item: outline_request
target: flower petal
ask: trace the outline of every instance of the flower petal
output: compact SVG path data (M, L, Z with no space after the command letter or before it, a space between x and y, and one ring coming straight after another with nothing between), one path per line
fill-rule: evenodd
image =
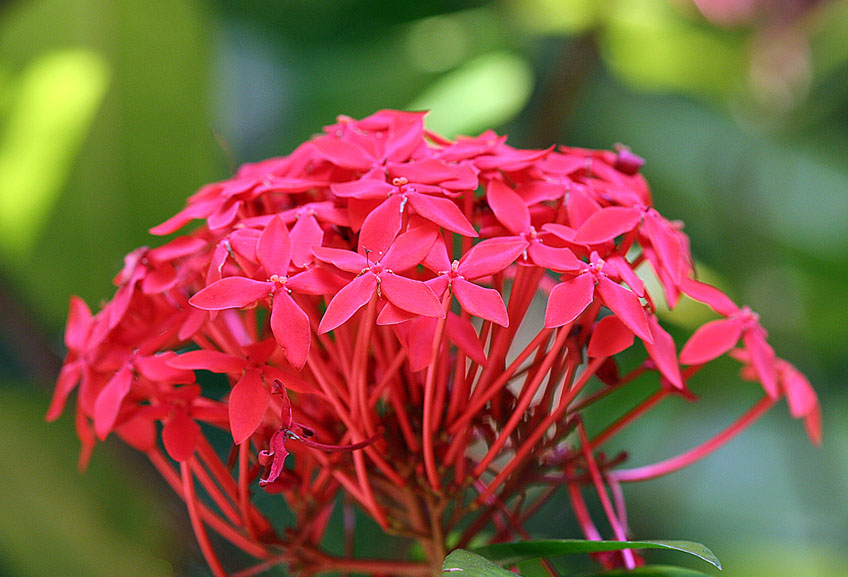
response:
M426 256L421 262L423 266L436 273L450 270L452 264L448 254L444 239L439 235Z
M566 206L568 215L568 225L575 230L579 229L591 216L602 209L598 203L587 191L584 187L572 186L568 194L568 202Z
M49 422L55 421L63 412L68 397L80 381L82 377L82 362L76 361L63 364L57 379L56 386L45 418Z
M369 261L362 255L352 251L342 249L327 247L317 246L312 249L313 254L320 260L331 264L344 271L357 274L368 267Z
M314 216L309 215L298 218L291 231L291 261L293 265L299 268L303 268L309 263L313 261L312 247L320 246L323 241L323 230Z
M147 273L141 284L142 292L149 295L158 294L173 288L178 282L178 278L177 271L173 265L169 263L164 263Z
M607 307L629 328L640 338L646 342L653 342L645 311L642 306L638 296L634 292L603 276L599 279L598 292Z
M474 190L477 186L476 173L472 166L465 164L453 164L432 158L425 158L414 162L391 164L389 170L391 177L406 177L409 182L420 184L435 184L453 190Z
M377 325L392 325L405 322L419 317L417 315L399 308L386 300L377 317L376 322Z
M115 431L121 439L138 451L145 452L149 451L155 448L158 436L154 422L148 418L141 418L137 416L120 425Z
M65 330L64 339L65 344L68 350L75 351L79 351L83 349L90 333L93 318L90 310L86 303L79 297L73 295L70 300L67 325Z
M674 234L670 224L654 210L649 210L644 217L642 228L642 233L647 237L659 256L663 266L676 283L680 283L683 279L683 273L685 269L684 252L681 246L680 238Z
M280 217L274 216L268 224L260 236L256 249L256 254L259 261L263 266L267 275L276 274L283 276L287 274L290 263L292 250L291 239L287 228Z
M706 304L718 313L724 316L730 316L740 311L739 307L724 293L717 288L694 279L685 279L680 284L680 288L684 294L697 301Z
M104 440L112 430L119 414L122 402L131 389L133 378L129 365L124 365L107 383L97 396L94 407L94 417L95 433L100 440Z
M511 188L503 182L497 180L493 180L488 183L486 194L486 200L497 218L508 230L517 235L529 230L531 223L530 214L522 198Z
M533 263L540 267L547 268L553 271L573 273L585 268L585 263L579 260L569 248L563 248L553 247L536 242L531 242L529 245L528 254Z
M404 323L393 325L394 330L407 350L411 371L415 372L425 369L431 364L433 355L433 342L437 321L434 317L419 317Z
M461 259L457 272L466 278L471 280L492 275L503 271L519 257L527 246L527 241L514 237L504 237L485 240L473 246Z
M353 143L330 136L326 136L312 141L313 146L321 155L332 163L339 167L357 170L367 170L375 161L368 152L361 147Z
M552 328L565 325L576 319L589 305L593 301L595 284L593 276L589 274L582 274L574 278L555 285L549 296L545 316L545 328Z
M134 362L134 366L137 372L144 377L149 380L164 384L186 384L195 382L194 373L190 370L181 369L172 365L170 362L179 356L173 351L167 351L148 356L137 356Z
M208 216L207 223L211 230L219 230L232 224L236 217L243 203L239 200L231 199L226 202L215 212Z
M699 328L690 338L681 351L679 360L681 364L690 365L703 364L724 354L735 346L742 334L742 324L736 319L719 319L707 323Z
M654 341L653 343L645 342L644 344L649 355L656 365L662 375L677 389L682 390L685 388L681 375L675 343L673 339L669 333L663 329L658 320L653 314L648 316Z
M799 371L787 362L783 366L781 384L785 392L790 412L793 418L800 418L808 415L814 411L818 406L818 398L808 379Z
M804 417L804 424L809 438L814 445L819 446L822 444L822 427L821 410L819 406L816 406L815 409Z
M612 206L600 210L591 215L578 229L574 241L583 244L599 244L613 240L617 237L630 231L638 225L642 217L642 212L639 208Z
M381 260L386 253L389 247L401 229L403 213L403 204L400 196L394 195L385 200L366 217L362 225L359 236L358 252L363 253L367 251L372 262Z
M397 187L384 181L373 178L362 178L357 180L347 182L330 184L330 188L333 194L342 198L373 199L385 199L393 192L397 191Z
M620 277L637 296L641 297L645 297L645 288L644 283L640 277L635 273L630 263L623 257L616 255L611 255L606 259L606 263L612 265Z
M274 283L264 282L237 276L232 276L221 279L201 290L189 299L189 304L197 308L205 310L221 310L233 308L243 308L267 297L274 290Z
M611 315L601 319L596 325L589 342L587 353L588 357L610 357L632 346L634 339L634 334L616 315Z
M261 423L267 410L270 400L270 395L263 384L261 374L256 368L247 370L233 388L230 394L228 406L230 428L235 444L240 444L249 438L254 433Z
M176 461L183 462L189 459L193 453L199 441L201 432L200 427L188 414L185 410L175 409L173 416L165 423L162 432L162 440L166 450L170 457Z
M763 331L760 327L744 330L743 341L747 350L750 351L752 364L757 375L767 394L773 399L779 398L779 392L777 384L776 361L776 356L773 349L767 342Z
M526 205L530 206L545 201L556 201L562 198L566 192L566 187L564 184L544 181L531 181L520 184L515 191L522 197Z
M452 200L423 194L412 193L407 196L409 202L420 216L453 232L467 236L474 237L478 236L477 232L462 212Z
M300 308L286 291L278 291L274 297L270 322L272 331L277 342L285 351L286 357L295 369L301 370L306 362L311 342L311 331L309 318L305 312Z
M485 366L487 361L483 347L478 334L469 318L459 316L453 313L449 313L447 317L445 330L448 337L463 353L481 366Z
M423 225L411 228L397 237L382 260L383 265L394 272L401 272L418 265L426 258L438 237L439 232L438 227L429 222Z
M453 292L463 309L475 316L488 320L505 327L510 324L505 305L499 292L493 289L484 288L458 277L452 284Z
M384 157L395 162L407 161L417 148L425 145L423 139L424 124L423 119L424 114L420 112L408 113L396 114L390 124L385 144Z
M313 266L287 279L285 286L289 289L300 294L319 295L327 295L334 294L347 284L347 279L343 278L334 272L319 266Z
M170 241L166 244L151 250L146 254L149 261L157 265L162 263L171 261L197 253L204 249L209 241L195 236L180 236Z
M424 283L393 274L380 274L381 289L386 299L396 306L406 311L425 316L443 318L445 314L442 305L429 286Z
M234 373L243 371L247 364L246 360L219 351L202 349L201 350L189 351L178 355L169 359L167 364L172 367L180 369L199 370L207 370L216 373Z
M336 328L345 322L363 306L370 301L377 286L377 279L373 273L368 272L356 278L338 292L328 305L319 326L318 333L323 334Z

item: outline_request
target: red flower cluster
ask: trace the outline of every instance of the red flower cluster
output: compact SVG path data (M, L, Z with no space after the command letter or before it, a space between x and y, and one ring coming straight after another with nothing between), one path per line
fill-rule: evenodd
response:
M686 236L653 208L639 158L623 147L614 152L564 148L519 151L492 132L451 142L424 129L422 113L382 111L360 121L344 117L288 156L242 167L234 178L201 188L180 213L151 231L170 235L196 219L203 225L157 248L133 251L116 279L116 296L94 316L80 299L72 298L65 340L68 352L47 418L56 419L77 385L77 425L86 462L95 443L114 432L149 458L185 500L203 552L216 575L227 575L207 536L207 526L260 561L238 575L250 575L278 562L309 573L328 570L410 575L439 573L449 531L457 533L460 547L485 528L494 540L523 534L523 524L559 486L567 488L576 516L589 539L600 536L582 498L580 485L594 486L615 537L626 538L627 530L619 484L671 472L711 452L786 395L793 416L805 419L813 441L819 441L819 410L815 394L803 375L774 355L756 315L695 278ZM743 377L761 382L765 397L729 428L689 452L660 463L629 470L616 469L625 455L608 457L598 449L609 439L670 394L692 398L686 382L703 364L728 353L743 363ZM432 563L333 556L321 548L325 529L341 494L368 512L385 531L419 540ZM656 277L671 308L684 295L710 306L721 318L699 328L680 351L657 317L654 302L641 277ZM601 433L587 435L582 410L633 381L654 375L655 393L609 423L591 423ZM280 535L253 501L258 490L282 494L296 522ZM534 325L531 313L534 299L545 298L544 324ZM640 561L628 553L606 561L632 566ZM549 488L533 499L522 498L531 484ZM225 448L215 428L229 433Z

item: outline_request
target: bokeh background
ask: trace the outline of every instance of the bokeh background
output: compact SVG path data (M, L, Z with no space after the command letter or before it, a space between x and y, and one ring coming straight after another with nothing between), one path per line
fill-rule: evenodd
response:
M76 473L77 444L70 415L48 426L43 418L61 358L63 323L71 293L94 305L112 295L111 281L127 251L157 241L145 231L180 209L187 195L204 183L225 178L240 163L286 153L340 114L362 117L382 108L431 109L428 126L451 136L495 128L517 146L541 148L556 142L606 149L621 141L647 159L646 173L661 213L684 221L703 276L759 312L777 350L811 377L823 402L824 445L815 450L783 405L709 459L670 477L626 488L632 527L638 538L687 538L708 544L724 562L726 577L831 577L848 574L848 289L848 0L534 0L394 2L374 0L36 0L0 3L0 495L0 576L207 576L182 507L141 458L112 439L99 447L86 474ZM692 407L682 401L654 414L626 439L634 463L646 463L687 447L732 421L755 400L756 388L739 380L731 362L693 386L703 399ZM538 531L552 537L576 536L566 508L553 507L539 523ZM680 312L681 335L709 312L694 308Z

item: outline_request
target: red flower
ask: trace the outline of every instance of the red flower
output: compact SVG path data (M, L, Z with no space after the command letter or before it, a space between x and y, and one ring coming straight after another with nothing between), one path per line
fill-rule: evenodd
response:
M293 244L301 250L313 248L311 243L321 240L306 229L298 229L304 231L303 236L291 238L286 227L279 218L273 218L258 239L256 254L267 275L268 281L260 281L238 276L224 278L210 285L193 296L189 301L195 307L206 310L222 310L230 308L243 308L254 304L272 295L270 325L276 341L285 349L287 358L295 368L301 369L306 362L311 342L311 334L308 315L302 310L290 295L294 291L306 294L323 294L333 288L327 277L313 267L288 277L292 260Z
M444 242L440 239L433 247L424 264L439 275L427 283L440 298L446 290L450 289L462 308L470 314L496 323L505 327L509 325L509 319L500 293L496 290L481 287L471 281L491 276L502 272L524 252L527 243L519 239L507 238L487 239L476 245L459 260L450 261Z
M680 354L680 363L690 365L703 364L728 352L742 339L749 354L754 369L759 379L769 396L776 399L779 393L777 383L776 357L773 350L766 341L766 332L759 323L759 317L746 306L735 311L726 318L709 322L698 329L684 346Z
M597 295L606 307L610 309L628 329L647 343L654 343L647 316L636 293L618 284L613 278L623 277L622 271L629 270L629 264L619 267L611 262L605 262L598 257L597 253L592 253L590 263L580 263L580 272L564 281L554 287L549 298L545 318L545 327L559 327L572 322L593 302Z
M436 240L436 229L426 224L407 231L397 237L384 255L377 254L372 262L370 249L364 248L365 255L350 251L326 247L317 247L312 250L318 259L331 264L342 270L356 275L347 285L338 292L329 304L318 328L318 333L326 333L336 328L346 321L360 308L366 304L376 295L403 310L413 314L434 317L444 317L444 312L438 299L430 287L424 283L397 274L420 264Z
M640 158L622 146L615 152L571 148L519 150L491 131L450 141L423 128L423 114L384 110L360 121L343 117L287 156L245 166L231 179L201 188L179 213L151 231L169 235L197 218L198 228L157 248L132 251L115 279L116 295L96 314L72 297L65 341L68 352L46 418L56 419L76 389L76 423L85 464L97 442L113 432L146 455L186 502L195 534L216 577L227 575L208 537L208 527L258 562L242 572L255 575L278 561L306 574L325 572L418 575L439 573L445 535L458 535L459 547L482 535L501 542L522 533L529 515L555 487L564 485L585 536L600 538L581 486L591 485L617 538L625 534L620 483L665 475L706 456L753 422L784 395L793 417L802 418L814 443L821 440L820 411L815 393L801 373L774 354L756 315L697 279L683 227L655 211ZM743 362L742 378L761 382L767 394L724 431L678 456L633 469L620 468L627 456L605 453L603 445L671 394L694 400L686 385L704 364L727 353ZM434 554L432 563L347 558L324 550L325 534L337 507L360 507L385 531L418 539ZM709 306L722 317L697 329L678 355L675 339L657 316L643 273L655 276L672 308L682 293ZM655 391L622 414L583 410L637 380ZM256 484L286 501L292 524L278 531L255 496ZM638 557L611 555L604 562L634 566ZM616 496L615 508L607 496L608 484Z

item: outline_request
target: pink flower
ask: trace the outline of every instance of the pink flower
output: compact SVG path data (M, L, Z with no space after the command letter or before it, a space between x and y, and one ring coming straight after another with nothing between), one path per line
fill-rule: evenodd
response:
M201 188L178 214L151 230L168 235L197 220L196 228L159 247L131 251L115 280L116 294L98 313L72 297L65 341L68 353L46 418L58 419L74 390L83 466L95 445L113 432L146 456L185 501L201 548L216 577L227 575L207 533L210 528L257 562L243 572L252 575L279 561L309 574L327 571L418 576L440 571L441 558L428 563L336 556L322 548L328 526L339 503L360 508L385 531L420 539L428 550L440 550L443 535L458 535L460 547L479 537L504 540L522 532L538 488L565 486L583 533L593 539L601 536L583 499L591 486L617 539L626 536L620 483L668 474L709 454L751 424L782 396L817 444L821 437L819 402L804 375L774 354L756 314L738 306L718 289L697 281L686 235L653 208L642 160L623 146L612 152L570 148L519 150L491 131L451 141L424 129L423 114L384 110L362 120L343 117L289 155L242 167L233 178ZM742 378L760 382L766 395L725 430L680 455L635 469L621 468L627 456L606 454L603 445L672 394L694 400L687 386L701 366L727 353L743 362ZM654 310L656 297L641 276L654 275L672 308L682 293L709 306L721 317L696 329L681 350ZM583 410L637 380L655 391L620 414ZM292 525L276 531L256 487L280 497L292 512ZM610 555L606 564L636 566L638 557Z
M398 274L420 264L430 249L436 237L436 229L426 224L408 231L394 239L384 254L378 251L371 260L371 250L364 246L368 239L361 241L365 255L328 247L316 247L313 252L318 259L332 264L343 271L356 274L352 281L338 292L328 305L318 330L320 334L329 332L348 320L357 310L369 302L375 295L398 308L413 314L431 317L445 317L438 299L430 287L423 283Z

